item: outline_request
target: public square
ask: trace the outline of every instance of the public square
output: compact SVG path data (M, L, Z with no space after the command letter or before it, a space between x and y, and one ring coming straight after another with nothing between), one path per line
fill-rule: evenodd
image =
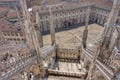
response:
M75 48L81 45L82 37L84 28L86 27L84 26L79 26L81 27L73 28L74 29L58 32L56 32L55 36L56 34L56 42L59 46L61 48ZM104 28L101 26L97 24L90 24L88 27L88 34L87 45L89 48L93 47L95 43L96 43L98 38L100 38L100 36ZM50 34L46 35L43 36L44 46L49 45L50 45L51 40L50 35ZM79 40L78 38L79 36Z

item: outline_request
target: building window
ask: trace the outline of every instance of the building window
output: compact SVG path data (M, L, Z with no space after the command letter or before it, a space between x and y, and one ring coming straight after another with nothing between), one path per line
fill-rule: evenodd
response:
M62 16L61 12L60 15L61 16Z
M41 26L43 26L43 21L41 21Z
M12 38L10 38L10 41L12 41Z
M6 35L5 31L4 33L3 33L5 37Z
M20 39L17 39L17 41L20 41Z
M44 31L44 27L42 27L43 32Z
M42 16L40 17L41 19L42 21Z
M14 36L14 32L11 32L11 35Z
M66 11L65 14L66 16Z
M49 28L50 27L46 26L47 30L49 30Z
M21 40L24 41L24 39Z
M20 33L20 36L23 36L23 33Z
M13 40L16 41L16 39Z
M9 35L7 36L10 36L10 32L6 33Z
M18 36L18 33L15 33L16 36Z

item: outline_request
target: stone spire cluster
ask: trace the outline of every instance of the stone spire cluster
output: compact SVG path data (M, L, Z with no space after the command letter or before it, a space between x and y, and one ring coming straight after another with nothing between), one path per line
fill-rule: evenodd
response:
M97 59L101 60L105 59L109 59L116 44L116 40L119 39L117 37L120 35L117 35L116 39L115 41L112 41L112 35L115 29L116 25L115 26L117 18L120 7L120 1L118 0L114 0L113 6L111 11L108 17L107 23L106 23L104 27L105 27L104 31L103 32L102 37L97 46L97 49L95 54L94 59L91 65L89 70L87 79L90 80L94 79L93 78L93 75L92 75L94 72L94 70L96 62Z
M34 26L30 20L30 16L28 11L27 8L26 4L26 0L20 0L23 14L25 26L25 33L26 39L28 43L29 48L31 49L35 49L36 53L37 51L38 58L37 59L38 65L40 72L40 76L43 77L44 77L45 73L45 69L44 68L43 63L40 57L41 57L40 44L38 43L40 43L38 39L38 35L39 36L36 31Z

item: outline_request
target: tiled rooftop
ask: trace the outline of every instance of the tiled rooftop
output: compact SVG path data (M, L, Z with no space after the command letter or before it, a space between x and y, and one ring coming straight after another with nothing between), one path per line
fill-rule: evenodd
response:
M9 10L8 15L7 13L7 18L17 18L18 17L17 12L16 10Z
M7 7L0 7L0 12L7 11L10 9Z
M5 19L0 19L0 30L3 31L16 31L18 29L14 26L9 22Z

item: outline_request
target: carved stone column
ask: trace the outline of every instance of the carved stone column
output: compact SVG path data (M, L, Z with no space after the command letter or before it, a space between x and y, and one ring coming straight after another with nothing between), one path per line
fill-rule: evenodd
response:
M37 35L39 43L40 47L43 47L43 39L41 30L40 21L40 17L37 11L36 16L36 24L37 24L35 28L36 28L36 30L38 37Z
M85 56L84 58L84 65L85 69L87 65L87 61Z
M49 8L50 12L50 19L49 17L50 24L50 28L51 40L51 45L54 45L56 43L55 40L55 30L54 23L54 19L51 9L51 7Z
M35 29L35 28L32 23L30 19L30 15L27 9L26 0L20 0L23 14L25 21L26 26L25 24L25 31L26 29L25 33L26 33L28 38L27 38L29 43L30 49L35 50L34 52L37 53L37 61L40 73L40 77L42 77L42 79L45 75L46 74L45 69L43 65L43 62L41 58L41 54L40 47L38 39L37 35L38 37L38 35Z
M82 44L84 48L86 48L86 44L88 31L88 26L90 13L90 7L88 7L87 12L85 23L85 28L83 32L82 40Z

